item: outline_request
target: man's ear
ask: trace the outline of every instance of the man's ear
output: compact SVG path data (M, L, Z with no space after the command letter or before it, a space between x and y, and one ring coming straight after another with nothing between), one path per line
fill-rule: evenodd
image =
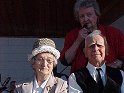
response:
M86 59L87 57L86 50L87 49L83 48L83 52L84 52Z

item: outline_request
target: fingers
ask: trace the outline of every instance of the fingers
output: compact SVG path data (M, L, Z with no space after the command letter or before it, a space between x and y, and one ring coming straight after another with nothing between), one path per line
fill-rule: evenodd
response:
M88 34L88 30L86 28L82 28L79 32L79 33L82 38L86 38L86 37Z

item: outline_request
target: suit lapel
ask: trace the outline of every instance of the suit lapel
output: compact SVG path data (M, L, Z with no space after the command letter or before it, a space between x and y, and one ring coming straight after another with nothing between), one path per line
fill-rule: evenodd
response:
M44 93L54 93L56 88L57 81L55 77L52 75L54 74L52 74L49 79L43 92Z

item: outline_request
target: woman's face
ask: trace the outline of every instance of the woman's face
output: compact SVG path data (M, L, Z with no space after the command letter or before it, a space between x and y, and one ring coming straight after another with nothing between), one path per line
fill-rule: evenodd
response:
M97 26L97 24L98 16L97 16L93 7L81 7L79 10L79 21L82 27L85 25L87 25L89 29L90 28L93 27L91 28L96 28Z
M35 58L33 66L33 68L37 74L48 75L50 75L53 69L53 65L55 60L53 59L55 59L53 55L50 53L41 53L39 54L35 57Z

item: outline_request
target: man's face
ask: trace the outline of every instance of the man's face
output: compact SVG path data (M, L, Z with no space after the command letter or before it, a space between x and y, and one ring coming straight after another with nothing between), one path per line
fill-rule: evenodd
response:
M47 75L51 74L52 70L53 70L54 56L50 53L42 53L38 54L35 58L35 61L33 65L33 69L34 69L36 73L41 73L43 75Z
M86 46L85 50L86 48L85 53L87 58L88 57L89 62L94 65L96 66L97 62L98 64L102 64L100 63L103 62L105 57L105 46L103 37L100 36L100 35L96 35L92 38L90 37L86 39Z
M93 7L87 7L89 8L83 7L81 7L79 11L79 21L82 27L85 25L87 25L89 29L90 28L96 28L97 26L97 22L98 16L97 16Z

